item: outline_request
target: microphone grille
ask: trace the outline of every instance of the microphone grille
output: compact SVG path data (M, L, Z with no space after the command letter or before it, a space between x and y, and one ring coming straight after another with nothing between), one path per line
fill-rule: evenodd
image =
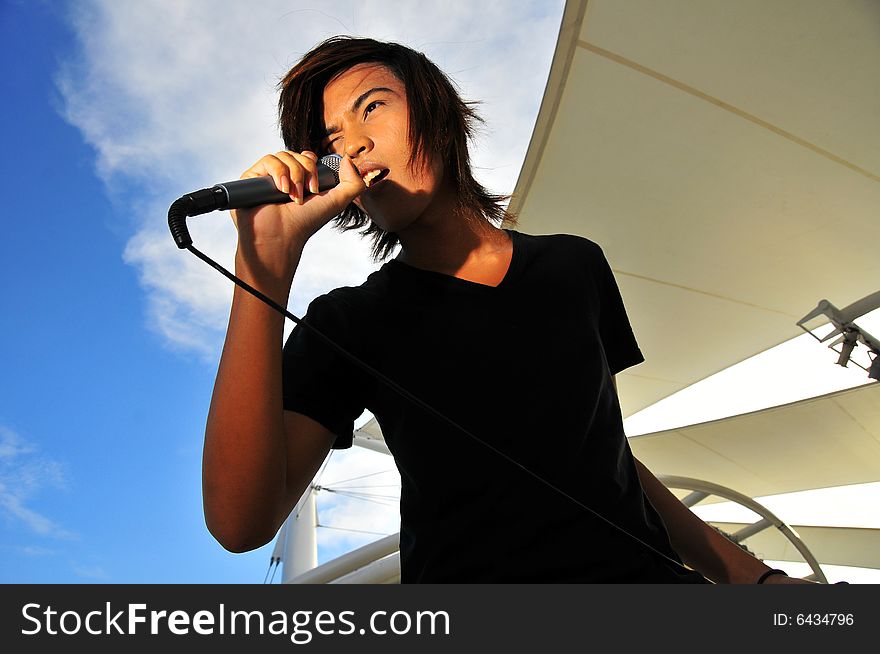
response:
M320 163L330 168L333 172L335 184L339 184L339 170L342 157L337 154L329 154L320 158Z

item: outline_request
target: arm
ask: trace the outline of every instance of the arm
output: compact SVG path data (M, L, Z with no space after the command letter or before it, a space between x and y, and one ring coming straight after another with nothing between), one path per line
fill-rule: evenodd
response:
M270 541L308 484L333 443L333 434L308 417L284 411L282 399L282 343L284 318L252 295L236 287L225 341L210 406L205 435L202 472L204 516L210 533L228 550L238 552L254 549ZM313 183L312 190L317 191L316 155L281 152L264 157L241 177L272 176L277 188L296 196L296 202L269 205L232 212L239 238L234 267L237 275L284 307L306 241L365 188L353 165L344 161L340 168L341 183L329 191L303 199L304 184Z
M753 583L770 568L759 560L753 557L702 521L660 482L642 463L636 460L636 465L642 486L648 499L660 515L668 530L672 546L685 563L716 583Z
M760 576L771 568L716 531L700 519L671 492L640 462L640 461L635 460L640 482L647 498L660 515L667 528L672 546L685 563L716 583L755 583ZM765 584L786 583L811 583L804 580L788 578L782 575L774 575L767 578Z
M238 552L254 549L270 541L305 489L330 449L335 436L310 418L283 410L281 391L281 352L283 317L256 298L236 286L226 339L217 374L206 427L203 457L203 500L206 523L210 532L228 550ZM237 271L245 280L250 281L239 264Z

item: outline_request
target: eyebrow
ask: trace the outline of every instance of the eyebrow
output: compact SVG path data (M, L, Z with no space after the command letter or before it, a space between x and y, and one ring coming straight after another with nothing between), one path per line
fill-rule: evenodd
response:
M375 87L366 91L359 96L352 105L348 113L355 113L370 95L379 92L387 92L396 95L396 92L389 88L385 87ZM339 131L339 129L335 124L327 127L324 133L324 137L326 138Z

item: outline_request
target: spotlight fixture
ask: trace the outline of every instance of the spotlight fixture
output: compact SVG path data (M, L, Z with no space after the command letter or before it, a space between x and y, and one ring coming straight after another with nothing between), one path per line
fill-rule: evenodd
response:
M869 379L880 380L880 341L854 323L855 319L880 307L880 290L841 309L839 309L826 299L821 300L813 310L796 323L799 327L822 343L835 337L839 337L827 346L839 354L837 364L846 368L850 362L868 372ZM824 316L834 328L822 337L817 336L805 324ZM867 348L870 364L866 367L851 359L852 353L860 343ZM824 325L824 320L814 326Z

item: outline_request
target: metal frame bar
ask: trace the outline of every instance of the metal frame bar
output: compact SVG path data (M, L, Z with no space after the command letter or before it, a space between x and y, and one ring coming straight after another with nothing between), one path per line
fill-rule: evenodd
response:
M759 521L738 531L733 537L739 542L771 526L776 527L795 547L813 571L811 579L827 584L828 582L817 560L794 530L768 509L753 499L726 487L711 482L678 476L658 474L657 478L667 487L693 491L705 494L718 496L741 505L753 511L763 518Z

